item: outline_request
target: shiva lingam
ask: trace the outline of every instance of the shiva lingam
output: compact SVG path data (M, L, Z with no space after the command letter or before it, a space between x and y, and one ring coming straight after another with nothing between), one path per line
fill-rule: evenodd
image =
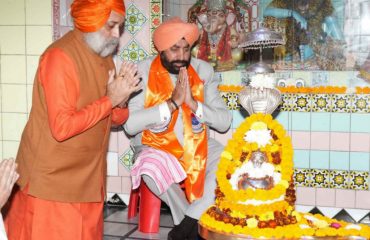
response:
M272 188L274 185L273 171L273 166L268 163L265 153L258 151L254 151L256 152L252 152L250 161L247 162L246 165L250 164L248 169L246 173L244 173L239 176L238 187L239 190L244 190L248 188L259 189L263 189L267 190ZM255 175L258 172L263 172L264 174L260 177ZM272 169L266 174L265 168Z

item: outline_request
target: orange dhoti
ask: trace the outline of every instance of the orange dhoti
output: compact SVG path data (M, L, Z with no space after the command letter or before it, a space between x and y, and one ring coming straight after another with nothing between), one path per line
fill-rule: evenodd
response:
M103 202L93 203L67 203L44 200L31 196L26 193L27 189L16 193L12 202L8 213L5 219L5 226L9 240L97 240L102 239L103 233Z

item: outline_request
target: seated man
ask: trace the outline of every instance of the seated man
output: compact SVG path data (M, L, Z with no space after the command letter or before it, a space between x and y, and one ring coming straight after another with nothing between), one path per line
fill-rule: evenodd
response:
M209 127L222 132L227 130L231 123L231 116L217 89L220 80L214 76L213 68L206 62L191 57L191 47L199 36L198 27L194 24L185 23L178 18L172 18L158 27L153 34L153 41L160 55L139 63L138 68L143 77L144 91L132 98L129 103L130 116L124 127L127 133L133 137L132 143L135 148L137 157L131 173L134 189L139 186L141 177L152 191L169 206L176 226L169 234L169 239L197 239L197 222L203 212L214 202L216 182L215 173L223 146L209 137ZM184 179L185 195L178 183Z

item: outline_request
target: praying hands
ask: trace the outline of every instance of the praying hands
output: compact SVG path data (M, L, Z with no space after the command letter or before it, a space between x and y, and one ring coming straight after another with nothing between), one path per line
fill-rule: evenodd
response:
M0 162L0 209L4 206L8 199L11 193L13 187L15 183L19 177L19 175L16 171L17 165L14 161L14 159L10 158L12 159L4 159L4 160Z

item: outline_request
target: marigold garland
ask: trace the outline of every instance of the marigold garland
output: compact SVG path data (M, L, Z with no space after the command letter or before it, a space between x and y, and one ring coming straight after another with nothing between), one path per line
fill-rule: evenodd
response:
M281 124L272 119L272 115L258 114L253 114L243 122L235 132L222 153L217 173L216 172L217 179L221 192L223 192L225 196L225 201L229 201L234 202L252 200L259 200L264 201L272 199L276 199L284 195L287 188L286 182L289 182L293 173L293 154L292 145L290 140ZM243 139L245 133L251 129L251 125L259 121L265 123L270 131L271 129L278 139L272 141L272 142L259 150L266 153L269 159L271 159L271 147L276 145L279 150L281 155L281 183L277 183L273 188L268 190L260 189L253 189L249 188L245 190L234 190L231 185L227 177L234 172L236 168L242 164L240 158L243 151L249 153L258 149L258 146L254 143L246 143Z
M243 204L234 203L225 201L220 201L219 205L217 206L221 209L231 209L234 211L242 213L245 216L250 216L257 215L259 216L265 214L266 212L283 211L287 209L288 209L289 205L286 201L279 201L274 203L268 204L263 204L255 206L251 205L247 205L249 206L247 207Z
M308 87L304 87L288 86L286 87L277 87L277 88L281 93L292 94L296 94L300 93L305 94L345 94L349 94L351 93L347 93L348 88L343 86L342 87L336 86L330 86ZM222 92L226 92L239 93L243 88L243 86L239 85L219 85L218 89ZM355 94L370 94L370 87L355 87Z
M203 214L200 219L200 223L202 226L219 233L229 233L237 235L241 234L247 236L258 238L262 236L269 238L293 238L297 239L304 236L332 237L361 236L370 239L370 227L366 225L362 224L356 224L362 228L360 230L352 229L346 229L347 226L351 224L343 221L338 221L318 214L314 215L307 213L302 215L309 216L313 216L318 219L325 221L329 224L327 227L320 228L313 226L304 218L303 218L295 224L287 225L283 227L279 226L275 228L260 228L256 227L252 228L247 226L233 225L229 223L225 223L221 221L216 220L207 214ZM342 226L337 229L329 226L332 223L338 223ZM301 228L302 224L308 227L306 228Z
M237 224L235 225L217 220L206 212L200 218L200 224L210 230L221 233L240 234L254 238L258 238L262 236L266 238L299 238L303 236L326 236L330 237L361 236L370 239L370 227L362 224L357 224L362 228L359 230L351 228L349 223L328 218L318 214L314 215L307 213L298 213L285 200L274 202L269 204L253 205L252 204L246 205L242 203L248 200L257 200L262 201L278 199L279 197L284 196L287 189L291 183L293 172L293 148L290 140L281 124L272 119L272 115L258 114L253 114L243 122L235 132L232 139L229 140L221 155L220 162L216 174L219 190L222 194L216 199L215 205L209 207L218 209L225 212L230 211L231 216L245 220L246 226ZM281 172L281 180L268 190L247 188L246 190L237 190L233 189L229 180L234 171L246 161L250 160L251 153L257 149L266 153L269 162L274 164L273 158L272 154L280 153L280 164L275 165L275 171ZM262 122L270 130L273 138L270 143L261 148L255 143L245 142L243 138L246 132L250 130L252 125L256 125L263 126ZM288 223L283 226L264 227L258 223L274 218L275 212L283 212L295 218L297 221Z

